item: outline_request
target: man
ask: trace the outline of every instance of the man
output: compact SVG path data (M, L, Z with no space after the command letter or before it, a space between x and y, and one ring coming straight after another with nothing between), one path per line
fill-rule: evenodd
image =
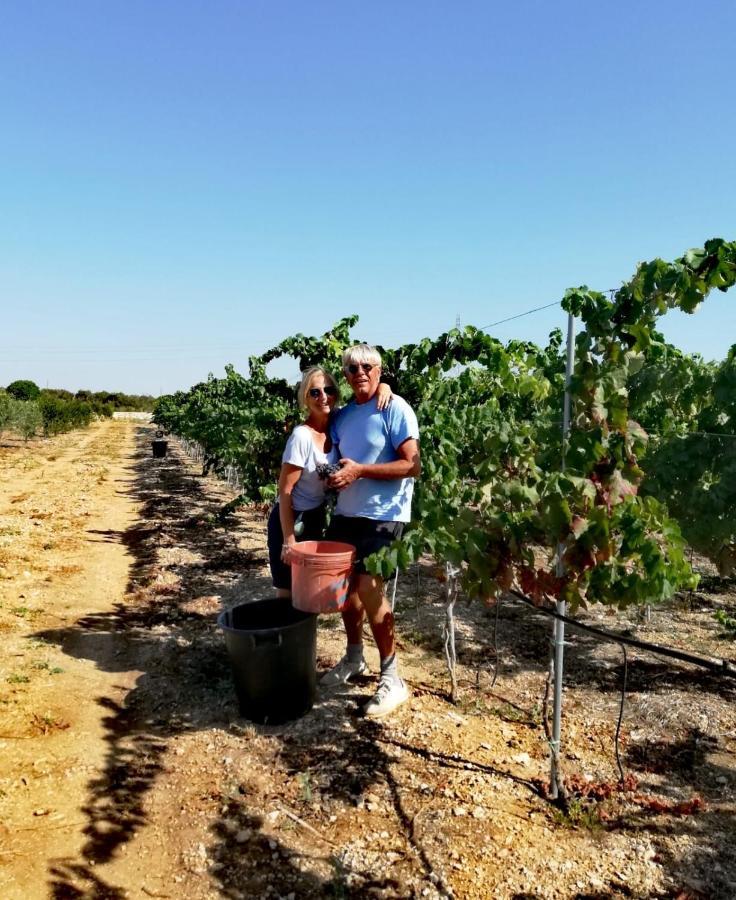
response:
M409 698L408 688L399 676L395 650L394 615L384 595L382 579L366 572L365 558L400 538L405 523L410 520L413 481L420 471L417 419L412 409L401 397L395 396L387 408L379 412L376 399L381 373L381 357L375 348L363 344L351 347L343 355L343 371L353 391L354 400L335 414L331 430L332 439L341 457L341 469L329 479L328 485L339 490L337 505L326 537L355 545L357 553L351 593L342 614L347 638L346 654L335 667L323 677L322 683L329 686L343 683L367 670L363 655L362 625L366 614L380 654L381 672L377 692L364 708L365 715L375 717L386 715Z

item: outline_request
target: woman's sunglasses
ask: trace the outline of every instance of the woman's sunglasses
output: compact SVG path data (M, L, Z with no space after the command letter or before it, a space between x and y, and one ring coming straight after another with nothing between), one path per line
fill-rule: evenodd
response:
M313 388L309 389L308 393L310 397L315 399L319 397L322 392L327 396L330 397L336 396L337 392L336 388L332 386L326 386L323 388Z
M349 364L346 369L353 375L357 374L360 369L366 374L369 374L375 366L373 364L364 363L360 364Z

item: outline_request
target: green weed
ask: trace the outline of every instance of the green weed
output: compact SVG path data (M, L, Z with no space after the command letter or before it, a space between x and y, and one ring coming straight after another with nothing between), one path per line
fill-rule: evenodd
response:
M11 612L15 615L22 618L28 618L35 614L33 610L27 607L23 606L17 606L11 608Z
M402 639L416 646L429 651L436 652L441 650L443 646L443 642L441 636L414 628L409 627L402 630Z
M537 703L530 711L521 709L509 703L504 704L491 708L491 713L496 715L504 721L511 723L539 724L541 717L541 709Z
M557 824L574 829L582 829L592 832L597 832L603 829L603 823L601 819L599 806L575 797L569 800L566 809L554 809L554 818Z
M6 678L7 683L12 684L24 684L30 682L30 677L26 675L14 673Z
M64 730L70 727L68 722L62 719L53 716L47 713L42 715L34 713L31 718L32 727L36 733L46 735L54 731Z
M342 858L338 855L334 855L329 859L333 869L333 875L331 880L328 884L329 895L335 900L345 900L347 897L347 884L345 874L345 867Z
M311 803L313 796L310 772L299 773L297 777L302 793L302 800L307 803Z
M50 646L52 642L44 638L29 638L29 646L33 649L41 649Z
M724 629L725 635L732 638L736 638L736 618L730 616L723 610L718 609L714 614L715 619Z

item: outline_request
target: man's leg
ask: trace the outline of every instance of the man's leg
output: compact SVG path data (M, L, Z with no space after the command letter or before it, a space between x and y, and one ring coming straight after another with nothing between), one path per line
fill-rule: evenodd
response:
M362 574L357 577L356 586L362 604L365 609L380 656L381 675L377 691L374 696L364 707L365 716L378 717L388 714L408 699L409 693L406 685L399 676L395 650L395 633L394 616L390 606L384 595L382 579L368 574Z
M368 672L364 657L363 636L363 623L365 616L365 611L353 581L350 592L341 613L346 635L346 648L344 656L321 678L320 683L327 687L333 687L347 683L352 677ZM332 539L336 539L333 534Z
M362 645L363 641L362 634L362 630L364 615L364 608L360 600L358 592L353 588L341 613L346 633L348 645Z
M346 634L347 641L346 652L339 662L322 677L321 684L327 687L332 687L344 684L353 677L367 671L367 667L364 659L362 629L365 612L357 592L352 590L341 613Z
M360 623L362 628L362 609L366 612L371 629L382 661L395 655L395 640L394 615L384 595L383 588L383 580L379 577L364 573L356 576L355 593L351 595L350 599L356 598L361 611L361 619ZM347 621L346 626L349 642L353 642ZM350 616L354 615L351 608ZM351 617L351 627L353 622Z
M323 683L340 683L348 679L342 677L345 661L350 665L356 666L362 664L360 671L364 671L363 654L363 623L366 613L381 659L381 674L393 675L398 681L395 658L394 617L390 607L383 594L383 582L381 578L363 572L355 577L352 590L342 611L342 617L347 639L346 657L323 679Z
M361 674L367 670L363 655L362 627L365 613L353 583L345 605L341 613L347 640L347 645L345 654L336 665L322 677L321 684L328 687L342 685L349 681L353 676ZM326 539L354 545L358 542L355 520L338 515L334 515L327 530Z
M399 677L395 653L395 632L393 611L384 596L382 579L365 572L363 561L365 557L387 545L401 533L394 526L388 532L385 525L368 520L342 521L342 517L336 517L332 523L341 523L342 534L349 526L351 535L342 539L355 545L357 550L356 569L352 589L342 613L347 640L346 655L321 680L326 686L342 684L354 676L366 671L363 653L362 625L366 614L381 658L381 677L376 694L364 709L367 715L385 715L408 698L408 689ZM336 530L330 537L340 540L341 532Z

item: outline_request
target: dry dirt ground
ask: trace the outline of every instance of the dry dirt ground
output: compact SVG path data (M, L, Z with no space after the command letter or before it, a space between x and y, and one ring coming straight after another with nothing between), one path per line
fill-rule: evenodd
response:
M204 478L176 445L164 461L150 458L151 426L121 419L51 440L0 449L0 898L414 898L731 898L736 896L736 719L734 682L631 650L620 750L627 790L617 791L614 740L623 671L621 648L578 635L568 639L563 731L565 769L574 792L566 813L544 798L548 750L540 717L550 625L542 617L506 599L498 611L460 601L458 608L459 703L450 703L441 646L445 591L429 564L400 578L397 600L402 669L412 691L412 701L380 724L360 718L357 705L375 686L372 676L344 690L320 694L313 710L299 721L279 727L254 726L239 717L216 613L240 601L269 596L263 515L247 509L221 524L214 515L233 494L215 478ZM699 591L640 623L633 614L592 612L587 619L701 654L734 658L736 648L713 619L714 608L735 609L734 583L720 582L710 573ZM339 620L320 618L318 664L324 669L342 653Z

